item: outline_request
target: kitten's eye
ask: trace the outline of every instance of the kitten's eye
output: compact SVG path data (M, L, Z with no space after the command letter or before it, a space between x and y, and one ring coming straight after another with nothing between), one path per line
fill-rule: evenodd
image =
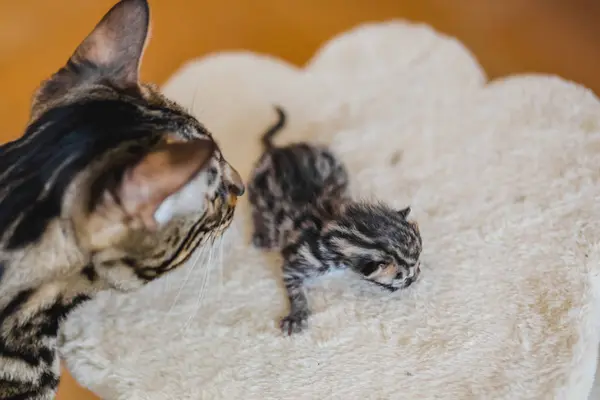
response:
M374 262L368 262L362 267L361 271L363 275L368 276L372 275L373 273L378 272L382 267L383 269L383 265L382 263Z

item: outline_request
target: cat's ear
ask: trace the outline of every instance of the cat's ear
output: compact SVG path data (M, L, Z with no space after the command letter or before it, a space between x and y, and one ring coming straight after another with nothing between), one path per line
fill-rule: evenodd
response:
M137 85L139 78L139 70L141 61L146 45L149 29L149 8L147 0L122 0L114 6L108 12L79 46L70 59L68 64L85 69L92 69L88 73L98 73L118 87L125 88Z
M95 191L97 198L91 213L87 216L84 229L88 247L96 250L109 247L118 241L132 229L156 230L158 223L155 218L158 209L169 197L177 193L197 177L208 164L217 147L213 141L200 139L189 142L180 142L168 143L146 155L136 163L127 167L118 175L118 179L100 179L100 189ZM198 209L202 204L203 198L196 198Z
M406 219L409 215L411 211L411 206L407 207L398 211L398 214L404 219Z
M49 79L43 83L34 96L32 108L32 117L46 107L47 103L63 97L71 90L82 84L97 82L107 82L116 87L122 89L134 87L138 84L140 64L149 34L149 8L147 0L122 0L114 6L108 12L77 48L65 65Z

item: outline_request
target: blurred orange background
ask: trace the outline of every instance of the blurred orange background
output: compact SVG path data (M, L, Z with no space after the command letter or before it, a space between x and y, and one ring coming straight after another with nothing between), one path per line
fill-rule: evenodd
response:
M150 0L152 14L153 36L145 56L142 72L143 79L161 83L186 60L219 50L243 49L273 54L298 65L303 64L324 41L360 22L402 18L429 23L437 29L457 37L471 49L492 78L516 72L540 72L557 74L583 84L600 94L600 23L600 2L593 0L292 0ZM10 140L21 134L27 121L31 94L40 81L47 77L64 63L78 44L117 0L0 0L0 86L4 94L0 99L0 142ZM58 400L83 400L95 398L88 392L78 387L66 372L59 391Z

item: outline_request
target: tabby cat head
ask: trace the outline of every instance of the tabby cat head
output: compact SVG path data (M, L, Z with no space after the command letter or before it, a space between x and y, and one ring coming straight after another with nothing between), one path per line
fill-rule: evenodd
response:
M22 137L0 148L0 263L9 263L5 277L17 274L13 265L16 259L33 274L40 274L39 279L84 271L89 279L103 278L110 286L125 290L136 287L182 264L199 245L223 232L232 220L236 198L244 193L244 186L239 175L225 159L210 133L192 116L157 92L153 87L139 82L139 68L149 31L149 8L146 0L122 0L110 10L76 50L65 66L43 83L34 96L30 124Z

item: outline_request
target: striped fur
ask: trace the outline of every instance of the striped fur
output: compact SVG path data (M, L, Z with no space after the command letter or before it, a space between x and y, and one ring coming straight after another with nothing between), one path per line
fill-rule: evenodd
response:
M158 93L153 86L138 83L139 64L147 39L149 12L147 0L123 0L113 7L79 47L64 67L42 84L33 101L31 120L23 136L0 147L0 399L54 399L60 373L57 340L60 324L73 308L105 289L134 290L184 263L196 248L220 235L229 225L233 217L236 197L243 194L244 186L238 173L227 163L212 136L196 119Z
M303 143L277 148L271 142L275 132L283 127L283 112L279 109L280 121L264 135L265 152L259 160L247 187L252 208L254 227L253 243L259 248L280 250L283 260L283 279L290 307L290 313L281 320L281 329L286 334L298 333L306 327L310 311L304 287L307 280L321 276L334 270L347 269L354 271L367 280L392 291L408 287L417 280L420 273L420 257L422 241L417 224L407 219L411 208L396 210L382 203L370 203L352 200L348 194L348 176L343 165L329 150Z
M422 242L416 223L406 220L409 209L395 210L385 205L353 201L332 204L327 200L323 200L316 204L306 206L303 212L295 216L286 234L287 240L281 252L283 259L283 279L290 306L290 313L281 320L281 330L287 334L297 333L305 328L310 312L304 288L306 281L337 270L350 269L367 280L392 291L408 287L418 279L420 272L420 257Z
M348 193L348 175L346 169L336 156L327 148L306 143L296 143L281 147L273 146L272 139L285 125L285 113L279 106L276 110L279 117L278 122L264 134L262 140L265 151L256 164L248 184L248 195L251 206L254 226L253 243L257 248L270 249L280 248L282 243L281 230L282 224L306 204L321 198L340 199L346 198Z

